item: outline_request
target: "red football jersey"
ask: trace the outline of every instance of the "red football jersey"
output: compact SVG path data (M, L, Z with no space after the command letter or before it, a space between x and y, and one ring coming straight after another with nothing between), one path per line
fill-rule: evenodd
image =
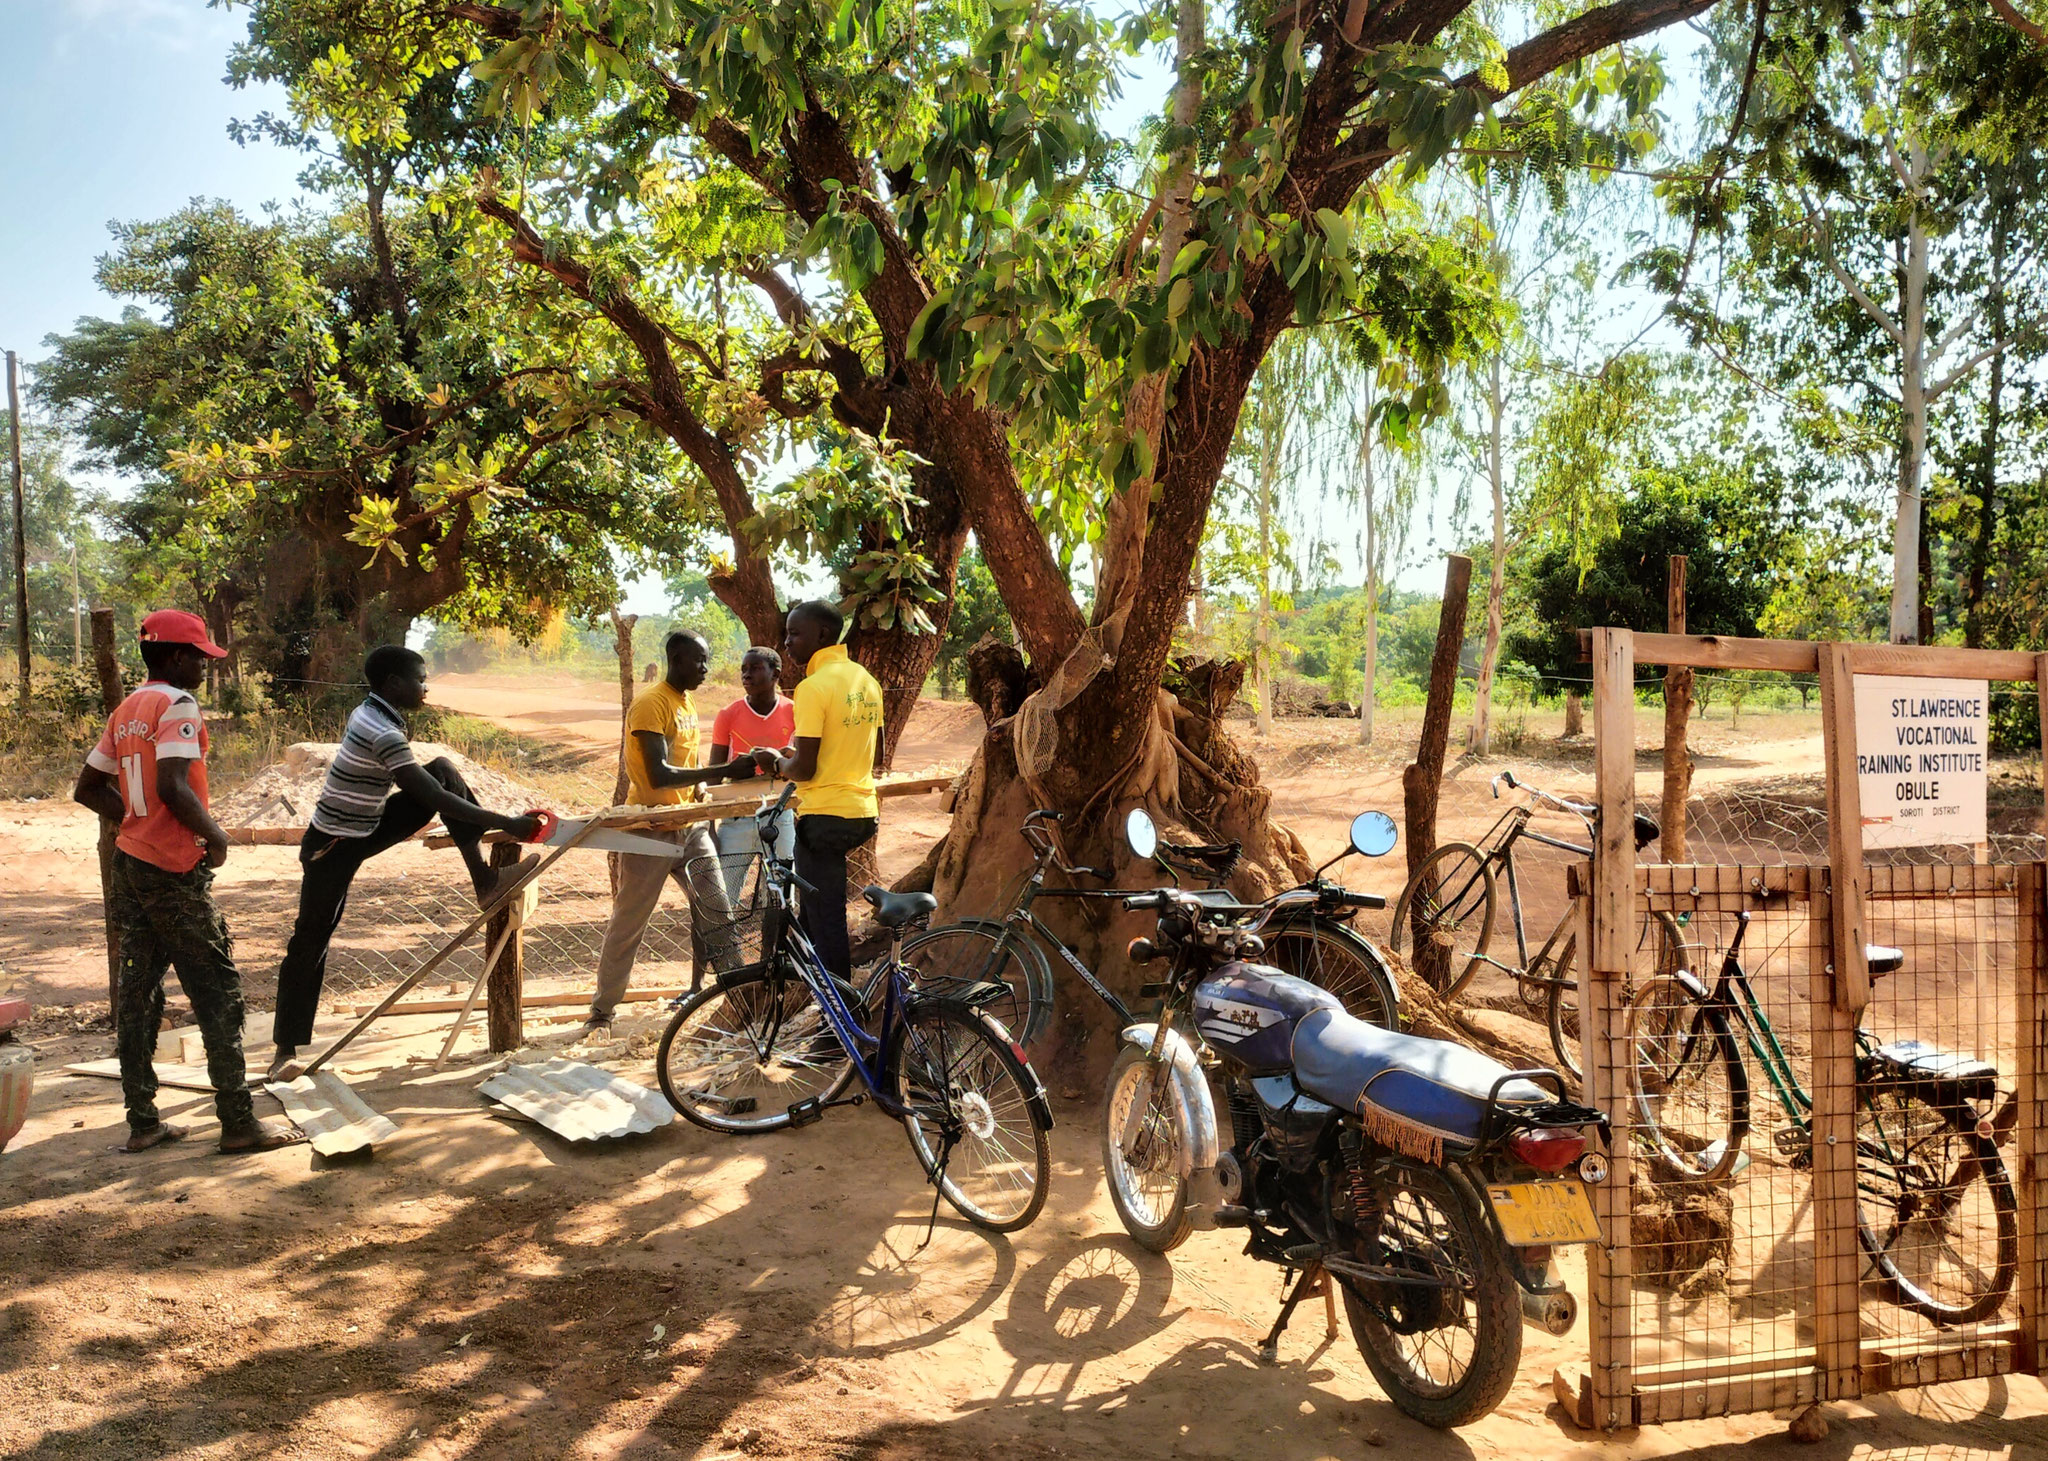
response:
M205 756L210 741L198 705L190 692L152 680L131 693L118 707L95 749L88 755L88 764L114 778L126 808L116 846L137 858L173 872L188 872L204 858L204 841L177 819L157 794L157 765L161 758L190 758L187 780L203 806L207 804Z

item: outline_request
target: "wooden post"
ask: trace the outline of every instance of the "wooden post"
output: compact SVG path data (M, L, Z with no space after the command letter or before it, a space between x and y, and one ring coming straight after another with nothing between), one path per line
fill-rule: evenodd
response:
M1453 710L1457 670L1467 613L1472 563L1469 557L1454 554L1448 557L1444 597L1431 668L1424 719L1415 761L1404 770L1403 781L1408 868L1411 878L1435 848L1435 820Z
M114 640L114 609L94 608L91 612L91 638L94 660L99 679L103 713L111 717L124 698L125 692ZM110 1010L118 1008L120 973L119 934L104 892L109 884L118 829L117 824L101 818L98 835L98 859L103 891L103 919L108 965L108 993Z
M1856 1019L1841 1008L1835 998L1834 897L1816 889L1809 898L1809 981L1812 1025L1811 1128L1816 1355L1823 1378L1821 1396L1830 1400L1855 1399L1861 1392L1859 1303L1861 1263L1858 1240L1855 1064Z
M1660 860L1667 863L1687 863L1687 811L1692 769L1686 740L1695 672L1688 668L1668 667L1665 674L1664 703L1663 781L1660 829ZM1684 555L1670 556L1667 589L1667 632L1674 634L1686 633L1686 594L1688 558Z
M1591 1421L1608 1431L1635 1424L1632 1317L1632 1233L1629 1111L1621 1073L1629 1067L1624 1041L1630 962L1636 939L1635 843L1634 638L1627 629L1597 628L1592 636L1596 827L1586 930L1580 947L1589 951L1581 1000L1584 1068L1590 1097L1609 1117L1612 1133L1609 1177L1593 1191L1605 1241L1589 1258L1591 1300L1589 1310Z
M487 993L489 1048L494 1054L516 1050L523 1044L522 1004L523 988L523 932L512 926L519 913L515 902L509 902L489 920L486 931L488 946L500 950L489 968ZM492 845L491 864L494 868L516 865L524 850L523 844L507 841Z
M612 805L624 805L630 789L625 754L627 732L625 726L636 691L633 633L638 615L622 615L616 608L611 613L621 697L621 725L619 754ZM612 893L616 895L619 882L620 854L611 851L607 856L608 881Z
M2048 901L2048 864L2034 862L2018 868L2016 992L2017 1073L2015 1099L2018 1111L2012 1155L2014 1188L2017 1194L2018 1266L2014 1289L2014 1310L2018 1322L2017 1368L2048 1375L2048 1324L2042 1309L2048 1302L2048 967ZM2043 671L2048 674L2048 657L2044 657Z
M1855 707L1850 645L1827 643L1817 646L1817 664L1821 693L1829 848L1834 913L1832 931L1835 1008L1851 1016L1860 1015L1869 1002L1870 988L1865 937L1868 880L1862 847L1860 793L1856 763Z
M18 694L20 706L26 712L30 696L30 662L28 601L26 577L24 481L22 459L17 354L10 350L5 353L8 400L11 425L10 438L13 532L13 560L17 638Z

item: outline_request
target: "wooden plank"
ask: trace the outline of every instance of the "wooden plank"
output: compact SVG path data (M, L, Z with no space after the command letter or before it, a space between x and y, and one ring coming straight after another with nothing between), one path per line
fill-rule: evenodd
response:
M1718 1379L1641 1391L1634 1397L1638 1423L1645 1426L1706 1418L1803 1407L1822 1399L1822 1378L1817 1370L1811 1368Z
M2012 1176L2017 1197L2018 1265L2013 1296L2018 1322L2018 1368L2048 1375L2048 1321L2042 1312L2048 1304L2048 967L2048 866L2038 862L2021 866L2017 907L2016 1012L2017 1061L2016 1084L2017 1121L2011 1145Z
M1687 818L1692 769L1687 744L1695 672L1682 666L1667 667L1664 682L1663 782L1661 799L1659 857L1665 863L1687 862ZM1686 630L1686 587L1688 563L1686 555L1671 555L1668 560L1667 591L1667 632L1681 636Z
M1627 973L1636 938L1633 819L1635 811L1635 745L1634 660L1630 630L1601 628L1594 630L1594 677L1595 801L1598 811L1593 864L1593 944L1589 947L1592 968L1619 975Z
M1972 649L1962 647L1877 644L1848 644L1853 673L1929 678L1956 678L1995 681L2036 681L2039 657L2031 652Z
M1856 1020L1834 1001L1833 897L1825 891L1812 895L1808 928L1812 1064L1808 1079L1813 1101L1811 1116L1813 1167L1814 1326L1816 1355L1824 1381L1823 1397L1830 1400L1854 1399L1860 1390L1860 1257L1858 1240L1856 1142Z
M1589 1378L1583 1371L1558 1368L1553 1370L1552 1383L1553 1396L1571 1422L1582 1429L1592 1430L1590 1386Z
M1638 663L1699 669L1745 669L1816 673L1819 646L1812 642L1648 633L1634 635ZM2036 681L2040 672L2039 657L2026 651L1973 650L1959 647L1858 644L1844 646L1853 653L1853 672L1917 677L1982 679L1989 681ZM1580 659L1593 659L1595 630L1580 630Z
M449 998L405 1002L393 1005L382 1012L387 1016L443 1014L460 1012L465 1002L462 998ZM521 1005L523 1010L541 1010L586 1005L591 996L584 992L522 994ZM676 985L630 989L621 999L621 1003L667 1000L687 991L687 986ZM361 1003L349 1007L349 1013L360 1015L378 1007L373 1003Z
M1724 1355L1698 1356L1637 1366L1635 1372L1638 1391L1645 1391L1659 1387L1785 1371L1812 1370L1815 1366L1815 1353L1811 1344L1794 1348L1738 1352Z
M1969 898L1999 898L2011 895L2017 887L2015 867L2003 864L1973 863L1969 864L1871 865L1866 870L1868 898L1898 901L1923 900L1947 901Z
M1859 1016L1869 1003L1870 985L1865 949L1867 943L1865 897L1869 884L1862 842L1860 796L1856 764L1855 712L1852 669L1847 645L1831 644L1820 646L1820 680L1829 844L1834 916L1832 927L1835 1008Z
M1626 979L1589 970L1581 978L1582 1067L1587 1101L1609 1117L1609 1177L1590 1192L1603 1237L1587 1250L1588 1288L1587 1318L1589 1383L1584 1402L1585 1426L1609 1430L1633 1423L1633 1319L1630 1107L1625 1083L1615 1077L1621 1069L1626 1001ZM1574 899L1578 947L1592 947L1591 898Z
M270 1082L265 1087L283 1106L286 1113L307 1135L316 1154L330 1157L365 1150L398 1134L398 1125L363 1102L341 1078L330 1071L299 1077L289 1082Z
M2011 1373L2014 1369L2019 1336L2015 1326L2000 1326L1993 1329L1981 1329L1968 1340L1905 1341L1874 1344L1865 1351L1863 1362L1863 1393L1867 1395Z
M1647 911L1674 912L1733 913L1746 910L1754 912L1764 900L1800 903L1808 898L1810 889L1822 883L1824 870L1798 865L1779 865L1754 868L1727 866L1678 866L1648 865L1637 868L1636 881Z

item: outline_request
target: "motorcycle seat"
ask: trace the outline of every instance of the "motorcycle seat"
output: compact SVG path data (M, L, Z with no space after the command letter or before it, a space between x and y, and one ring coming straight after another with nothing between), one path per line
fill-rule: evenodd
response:
M877 885L869 885L862 890L863 896L875 908L875 921L883 927L895 929L928 916L937 909L937 899L929 893L911 893L901 894L890 892Z
M1297 1084L1319 1100L1368 1116L1370 1106L1467 1145L1477 1141L1488 1098L1509 1068L1460 1044L1387 1031L1336 1009L1318 1009L1301 1018L1294 1030L1291 1053ZM1501 1104L1544 1104L1556 1098L1532 1082L1516 1079L1500 1089Z

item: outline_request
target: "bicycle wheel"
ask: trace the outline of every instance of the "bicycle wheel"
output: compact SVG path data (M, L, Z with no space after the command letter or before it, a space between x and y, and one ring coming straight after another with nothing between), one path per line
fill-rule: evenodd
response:
M1887 1300L1946 1327L1977 1321L1996 1313L2010 1294L2019 1261L2014 1191L1993 1139L1980 1133L1975 1111L1965 1103L1942 1109L1902 1087L1865 1087L1859 1109L1857 1145L1858 1239L1876 1267L1878 1287Z
M1338 996L1349 1014L1383 1028L1398 1028L1398 1005L1393 980L1379 955L1365 939L1344 926L1309 917L1266 930L1264 962Z
M1049 1140L1032 1109L1039 1084L1027 1066L972 1010L951 1000L913 999L898 1030L889 1062L892 1095L906 1108L903 1121L926 1177L938 1180L942 1196L969 1221L993 1231L1012 1231L1028 1225L1041 1210L1050 1186Z
M1638 1122L1636 1135L1672 1173L1683 1179L1715 1180L1731 1171L1749 1127L1749 1092L1746 1069L1722 1008L1696 995L1681 979L1653 978L1639 987L1627 1010L1625 1033L1629 1080Z
M855 1077L854 1067L808 986L798 977L756 966L702 988L681 1004L664 1032L657 1053L657 1073L662 1091L676 1110L697 1126L732 1134L774 1131L790 1125L789 1106L806 1099L835 1100ZM842 986L849 1005L858 1011L858 996Z
M1404 888L1394 908L1390 943L1396 954L1406 954L1415 973L1447 999L1456 995L1475 972L1490 940L1496 909L1496 884L1483 852L1468 843L1448 843L1433 851Z
M1542 972L1556 981L1547 985L1546 1015L1551 1041L1561 1069L1576 1081L1583 1081L1581 1062L1583 1048L1576 960L1576 935L1566 938L1552 965ZM1652 919L1659 945L1656 975L1668 978L1684 965L1682 933L1670 915L1657 912Z
M1165 1066L1154 1068L1143 1049L1125 1045L1111 1068L1104 1102L1102 1141L1104 1170L1112 1202L1126 1230L1144 1249L1163 1254L1182 1244L1192 1231L1192 1218L1187 1208L1188 1185L1179 1168L1190 1139L1187 1114ZM1149 1084L1151 1088L1142 1126L1128 1152L1124 1140L1134 1103Z
M1053 980L1042 953L1022 934L995 920L969 919L925 930L904 943L900 959L918 989L936 997L952 997L976 982L996 982L1005 985L1010 993L980 1006L996 1017L1020 1044L1031 1045L1048 1029L1053 1013Z
M1576 1082L1584 1080L1581 1059L1583 1049L1576 964L1576 934L1565 939L1545 973L1555 981L1547 986L1546 1021L1560 1070Z

